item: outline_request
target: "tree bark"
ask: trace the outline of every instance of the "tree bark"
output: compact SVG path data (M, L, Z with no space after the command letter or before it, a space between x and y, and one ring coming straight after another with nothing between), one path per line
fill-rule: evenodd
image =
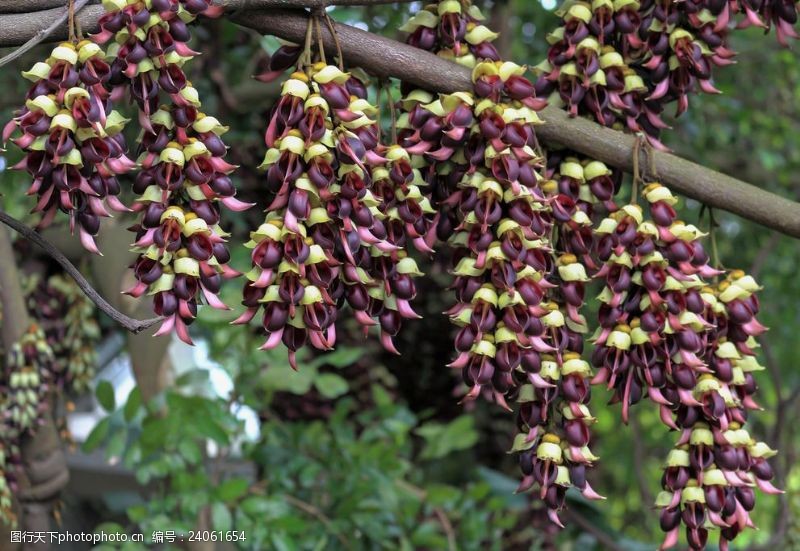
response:
M668 153L656 152L654 156L655 169L662 182L674 190L714 208L728 211L790 236L800 237L800 204ZM402 43L342 24L335 24L344 55L350 65L359 66L378 76L399 78L429 90L448 93L472 88L469 69ZM606 128L584 118L571 118L562 110L549 105L540 114L545 123L536 130L538 135L546 144L560 144L612 166L628 171L632 170L634 139L632 135ZM308 12L303 10L269 9L251 9L255 6L318 5L317 0L225 0L220 3L230 10L230 18L238 24L291 41L302 42L307 27ZM27 14L0 15L0 46L19 45L32 37L49 22L62 14L63 8ZM78 14L81 25L85 31L95 30L103 9L99 6L87 6ZM326 28L323 32L326 49L336 51L334 42ZM385 3L381 0L343 0L354 4ZM56 29L53 38L66 36L66 28ZM9 0L0 0L1 14Z

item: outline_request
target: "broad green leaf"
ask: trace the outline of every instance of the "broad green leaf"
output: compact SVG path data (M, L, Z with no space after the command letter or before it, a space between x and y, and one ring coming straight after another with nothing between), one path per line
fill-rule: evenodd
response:
M250 482L243 478L231 478L221 483L216 489L216 495L221 501L230 502L238 499L246 493L250 486Z
M99 404L108 412L112 412L115 408L115 396L113 384L106 380L102 380L97 385L95 393Z
M99 447L106 439L108 435L111 422L110 416L99 421L92 430L83 444L82 448L85 453L90 453Z
M141 391L137 385L129 394L124 409L124 417L127 422L131 422L141 406Z
M346 380L340 376L332 373L322 373L317 376L314 382L315 386L320 393L327 398L336 398L344 394L349 390L349 386Z
M231 530L233 524L231 512L225 504L218 502L216 502L211 505L211 514L213 530L225 532Z

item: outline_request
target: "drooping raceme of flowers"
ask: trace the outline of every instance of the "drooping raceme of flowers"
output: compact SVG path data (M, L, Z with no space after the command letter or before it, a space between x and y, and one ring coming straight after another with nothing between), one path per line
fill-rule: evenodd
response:
M206 0L153 0L146 2L115 0L104 3L108 13L100 19L100 32L93 38L102 44L114 38L108 54L113 58L109 83L120 96L127 91L139 108L141 168L133 190L139 195L133 210L141 213L141 221L131 229L137 233L134 249L141 254L133 266L137 283L127 293L137 298L146 293L153 296L155 313L165 318L157 335L174 330L183 341L191 343L187 327L196 318L198 306L203 300L214 308L227 309L218 296L223 279L239 275L228 266L230 256L225 244L226 233L219 226L221 204L234 211L241 211L251 206L237 200L230 176L235 167L224 160L227 148L221 137L227 130L218 120L203 113L198 93L188 80L181 67L196 54L187 45L190 35L187 25L199 15L215 16L222 12ZM168 96L169 104L161 106L162 91Z
M417 317L407 301L415 295L411 278L419 273L415 263L399 249L396 223L391 224L391 238L385 221L391 207L373 195L374 171L380 179L387 177L382 168L406 184L408 170L400 150L382 156L374 107L366 100L364 84L351 74L321 62L293 73L283 84L280 99L272 109L265 139L268 150L261 168L266 169L267 188L277 194L267 210L265 222L251 236L253 269L247 274L243 304L248 308L236 323L248 323L263 306L262 326L268 338L263 348L272 348L283 342L294 367L296 351L307 344L322 351L335 346L338 304L347 303L364 329L379 324L383 346L394 351L391 337L398 331L401 319Z
M135 250L141 253L133 268L138 283L127 293L135 297L148 293L153 296L155 313L166 318L157 334L163 334L174 329L182 340L192 343L186 327L194 321L201 299L216 309L227 309L218 296L223 279L235 277L239 274L228 266L230 255L225 243L226 233L220 226L220 204L236 210L244 210L250 206L237 200L229 174L235 168L214 152L219 143L219 136L227 130L214 118L197 111L195 119L183 127L165 109L153 114L151 126L155 132L141 141L145 150L140 158L141 169L133 189L141 195L133 209L142 213L141 222L133 228L136 232ZM176 136L181 142L169 141L163 146L161 141ZM226 150L223 143L220 152Z
M43 213L38 227L46 227L51 224L59 210L68 215L72 233L77 227L82 245L91 252L99 253L95 241L100 225L100 218L110 216L107 207L120 212L128 210L118 199L120 188L117 176L131 170L135 165L125 154L126 144L121 132L127 121L118 112L111 110L109 94L105 86L109 78L109 67L104 60L101 48L93 43L83 40L79 44L63 43L54 48L45 62L40 62L22 75L35 83L28 92L26 104L3 131L3 142L18 133L13 142L27 153L14 168L26 170L34 180L27 194L36 196L38 201L32 212Z
M48 409L49 394L52 390L52 377L55 372L55 358L43 332L36 324L32 324L7 353L0 378L0 408L3 413L0 419L0 518L15 523L11 493L16 490L16 470L22 468L20 441L23 435L34 433L39 425L42 413Z
M93 379L97 360L96 345L100 335L100 330L96 320L96 310L94 305L72 279L60 273L38 281L27 297L28 312L39 323L54 354L54 373L59 375L53 383L60 388L68 387L72 391L78 393L85 391Z

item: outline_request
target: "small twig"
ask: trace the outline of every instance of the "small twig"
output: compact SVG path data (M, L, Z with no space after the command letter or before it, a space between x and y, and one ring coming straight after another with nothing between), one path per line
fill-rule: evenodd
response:
M349 541L333 524L331 520L319 509L313 505L286 493L283 497L288 503L303 511L317 519L324 525L329 532L336 536L339 541L347 549L351 548Z
M68 20L68 40L73 43L76 41L75 30L75 0L67 0Z
M314 31L317 37L317 46L319 53L320 59L323 63L327 65L327 61L323 41L319 15L314 15L312 19L314 23ZM322 14L324 14L324 10L322 10Z
M454 528L446 513L440 508L434 506L433 511L444 531L448 542L448 551L455 551L458 549L456 537ZM425 501L429 495L425 490L406 481L398 479L396 485L412 494L421 501Z
M342 49L339 40L337 32L330 17L327 12L323 11L323 15L336 47L337 54L338 60L338 65L340 70L344 71L344 59Z
M601 544L603 548L612 551L624 551L623 547L619 545L613 536L600 529L573 508L564 511L564 515L569 518L584 530L594 536L597 541Z
M719 256L717 241L717 234L716 229L718 225L714 216L714 212L712 207L708 207L709 217L709 231L712 250L712 260L714 268L719 269L723 269ZM719 276L715 276L715 281L719 280Z
M145 320L137 320L126 315L117 310L102 297L92 286L81 273L58 248L28 226L0 209L0 222L16 231L26 239L40 247L52 258L61 265L64 270L72 277L80 288L93 303L113 320L130 332L137 334L163 320L163 318L153 318Z
M0 59L0 67L5 65L18 58L31 49L48 38L54 32L68 19L72 16L69 15L76 13L87 4L90 0L70 0L70 4L61 16L54 20L50 25L36 33L33 37L18 48L9 54ZM69 34L73 37L74 25L71 24Z

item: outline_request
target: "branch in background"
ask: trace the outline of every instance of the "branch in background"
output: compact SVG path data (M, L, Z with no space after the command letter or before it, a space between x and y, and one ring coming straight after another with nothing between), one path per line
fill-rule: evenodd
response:
M655 152L653 169L662 182L676 191L714 208L728 211L790 236L800 237L800 204L668 153ZM469 69L402 43L342 24L336 24L345 57L351 65L362 67L379 77L396 77L432 91L450 92L472 89ZM561 109L549 106L540 113L545 123L538 128L537 135L550 145L559 144L629 172L633 166L634 136L603 127L587 119L571 117ZM232 21L262 33L301 43L307 27L308 11L271 9L267 10L250 9L256 6L301 6L316 5L321 0L226 0L220 3L234 12L230 14ZM61 9L28 14L0 15L0 46L18 45L38 33L42 21L47 21L61 14ZM95 30L103 9L99 6L86 6L78 16L82 29ZM339 0L332 4L363 4L388 3L384 0ZM326 29L323 33L326 48L335 51L334 41ZM56 32L63 37L67 33L63 24ZM35 0L39 6L43 0Z
M592 535L603 548L610 551L624 551L623 547L617 543L615 537L604 531L580 513L574 508L564 510L563 515L587 532Z
M20 47L9 54L0 59L0 67L18 58L31 49L46 39L67 21L69 16L69 8L64 8L61 16L53 21L50 25L36 33L33 37ZM76 0L73 10L78 11L84 7L90 0Z
M133 319L120 312L112 306L101 296L97 292L80 272L66 257L63 253L38 233L23 223L0 210L0 222L10 227L41 248L61 266L75 281L81 289L97 306L101 310L117 323L134 334L138 333L160 322L163 318L155 318L144 320ZM2 329L6 330L6 323Z

